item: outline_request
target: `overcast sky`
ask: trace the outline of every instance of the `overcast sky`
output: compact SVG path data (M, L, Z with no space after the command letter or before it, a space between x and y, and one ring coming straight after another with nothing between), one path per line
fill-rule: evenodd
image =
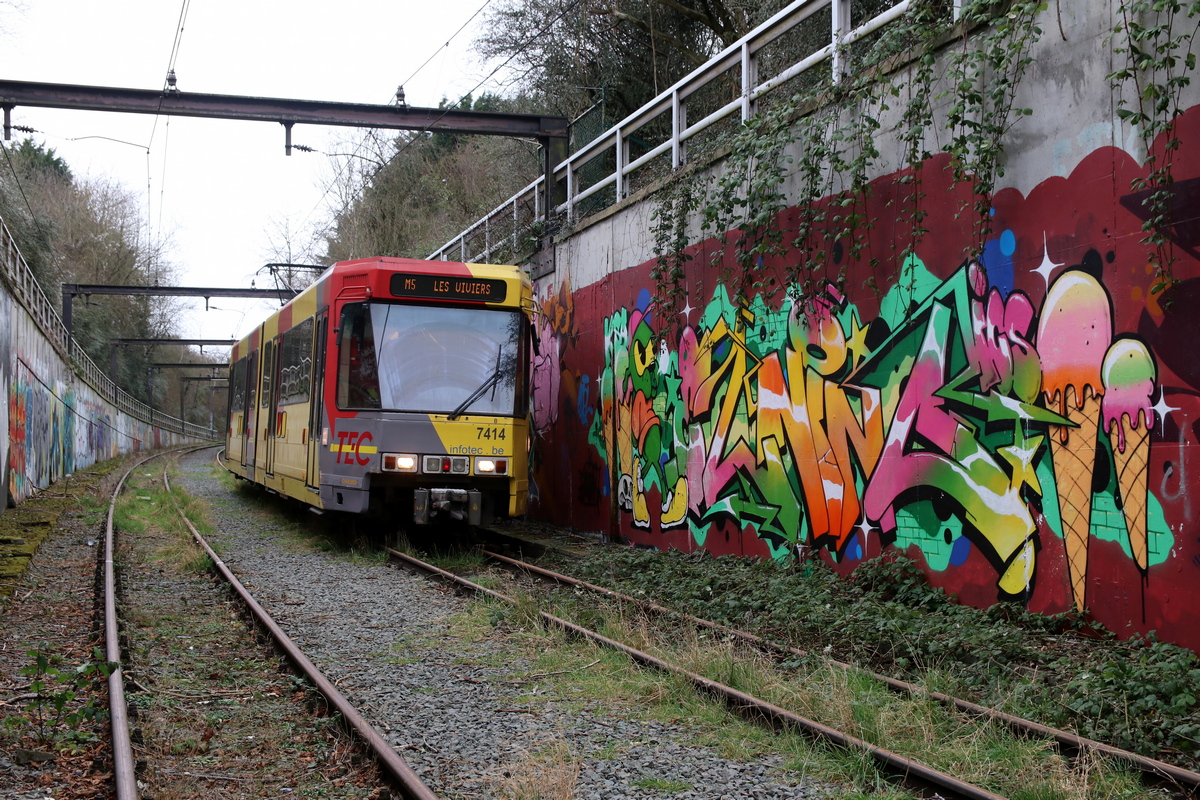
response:
M485 4L485 0L454 0L389 2L288 0L27 0L18 3L0 1L0 79L159 90L164 84L183 4L188 8L174 64L180 91L388 104L402 81L410 106L436 106L443 95L453 99L473 88L488 72L469 47L482 13L445 48L445 42ZM354 129L295 126L292 142L315 147L320 153L284 155L284 130L276 124L16 107L12 123L36 128L34 138L57 150L77 175L112 177L142 199L144 216L155 236L169 236L177 286L246 286L284 238L280 231L319 227L329 220L333 195L325 193L336 171L327 153L344 152ZM182 301L181 334L193 338L240 338L267 314L271 306L227 298L213 303L226 311L203 313L203 301ZM265 274L257 277L258 288L272 285ZM495 79L481 90L501 90Z

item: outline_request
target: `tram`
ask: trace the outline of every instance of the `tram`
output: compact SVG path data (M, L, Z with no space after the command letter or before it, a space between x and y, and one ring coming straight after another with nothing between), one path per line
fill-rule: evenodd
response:
M234 346L229 367L229 418L225 467L239 477L323 510L400 517L421 525L446 517L476 525L524 514L527 494L529 349L531 345L532 290L528 277L518 267L378 257L338 263Z

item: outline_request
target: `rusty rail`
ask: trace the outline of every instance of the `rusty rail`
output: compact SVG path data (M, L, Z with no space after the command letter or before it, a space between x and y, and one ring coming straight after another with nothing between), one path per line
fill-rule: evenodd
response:
M114 550L114 516L116 503L126 481L133 470L161 454L150 455L136 462L127 469L118 482L111 496L106 519L104 561L104 632L106 661L116 665L107 680L108 685L111 729L113 744L114 779L117 800L137 800L138 794L129 725L128 706L125 698L116 604Z

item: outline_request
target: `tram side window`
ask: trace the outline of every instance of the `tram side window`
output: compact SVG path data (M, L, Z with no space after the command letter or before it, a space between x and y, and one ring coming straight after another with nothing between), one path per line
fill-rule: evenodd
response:
M248 357L244 357L236 361L231 367L229 382L231 394L230 407L232 413L244 412L246 408L246 373Z
M351 304L344 307L339 327L338 380L337 402L340 408L372 409L381 408L377 359L375 348L375 338L369 310L366 304Z
M307 402L309 398L312 367L312 333L314 321L311 317L298 324L283 334L281 342L280 405L288 405Z

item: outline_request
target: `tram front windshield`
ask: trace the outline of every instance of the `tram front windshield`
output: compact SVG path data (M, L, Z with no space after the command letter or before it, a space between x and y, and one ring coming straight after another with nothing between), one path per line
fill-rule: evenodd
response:
M340 409L373 409L451 414L513 415L517 391L520 315L517 311L372 303L347 304L340 319L337 394Z

